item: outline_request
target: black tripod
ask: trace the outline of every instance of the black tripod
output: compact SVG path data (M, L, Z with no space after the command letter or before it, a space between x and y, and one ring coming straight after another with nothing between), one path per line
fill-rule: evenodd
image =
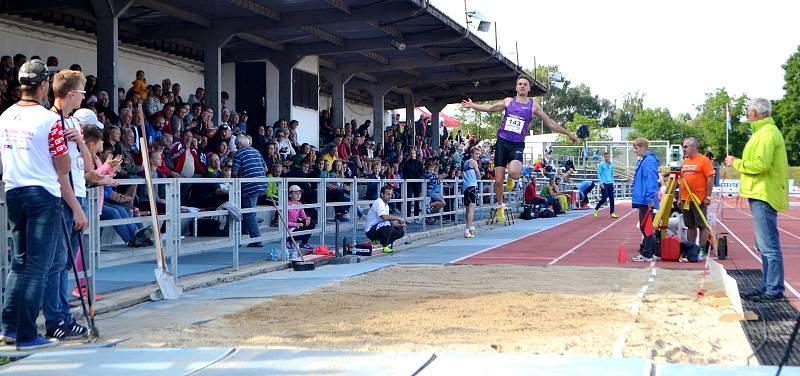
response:
M93 299L92 290L87 282L87 296L85 300L83 291L80 287L80 279L78 274L74 251L71 239L71 233L66 223L66 220L62 217L62 226L67 246L68 259L72 267L75 282L78 287L79 297L82 309L89 331L88 333L90 340L96 340L99 336L99 332L95 325L94 318L94 311L92 301ZM86 273L85 257L83 257L83 243L79 236L82 268L83 266L84 274ZM86 299L88 299L88 310Z

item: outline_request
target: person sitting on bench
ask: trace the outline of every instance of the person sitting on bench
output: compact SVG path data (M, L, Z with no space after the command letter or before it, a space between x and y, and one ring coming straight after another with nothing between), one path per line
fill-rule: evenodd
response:
M388 204L392 198L393 194L393 187L389 185L384 185L380 191L380 197L372 203L367 216L364 228L367 238L375 241L379 241L383 248L383 253L393 253L391 246L394 241L401 238L405 235L405 230L406 225L403 218L389 214L390 210ZM391 222L398 222L394 224Z
M561 207L557 200L551 197L547 198L542 196L537 192L535 179L531 179L530 183L526 187L524 194L524 199L526 204L533 205L542 205L546 206Z

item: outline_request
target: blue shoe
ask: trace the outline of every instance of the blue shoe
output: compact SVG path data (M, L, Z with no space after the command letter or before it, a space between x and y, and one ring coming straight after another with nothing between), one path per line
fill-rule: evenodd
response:
M46 339L38 336L34 340L26 342L17 342L16 346L19 351L31 350L57 346L59 343L59 341L55 339Z
M16 341L16 333L10 332L4 332L0 334L0 342L4 342L6 344L14 344Z

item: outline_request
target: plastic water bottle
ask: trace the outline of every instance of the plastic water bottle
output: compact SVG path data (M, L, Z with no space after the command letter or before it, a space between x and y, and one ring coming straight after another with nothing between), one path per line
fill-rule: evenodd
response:
M278 252L277 248L272 248L271 253L270 251L271 260L273 261L277 261L279 256L279 252Z
M290 256L288 248L285 252L284 250L284 259L282 260L286 261L290 260Z
M295 259L299 258L298 252L295 250L293 250L291 254L291 259Z

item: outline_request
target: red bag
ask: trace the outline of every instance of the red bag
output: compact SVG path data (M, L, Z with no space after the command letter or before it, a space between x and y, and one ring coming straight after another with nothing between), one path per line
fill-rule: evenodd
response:
M661 241L661 248L660 246L661 257L660 255L662 261L677 261L680 257L681 244L680 239L676 236L668 236Z
M653 235L654 231L652 217L651 213L652 209L653 208L648 208L646 215L641 224L643 231L643 232L645 236L649 236Z

